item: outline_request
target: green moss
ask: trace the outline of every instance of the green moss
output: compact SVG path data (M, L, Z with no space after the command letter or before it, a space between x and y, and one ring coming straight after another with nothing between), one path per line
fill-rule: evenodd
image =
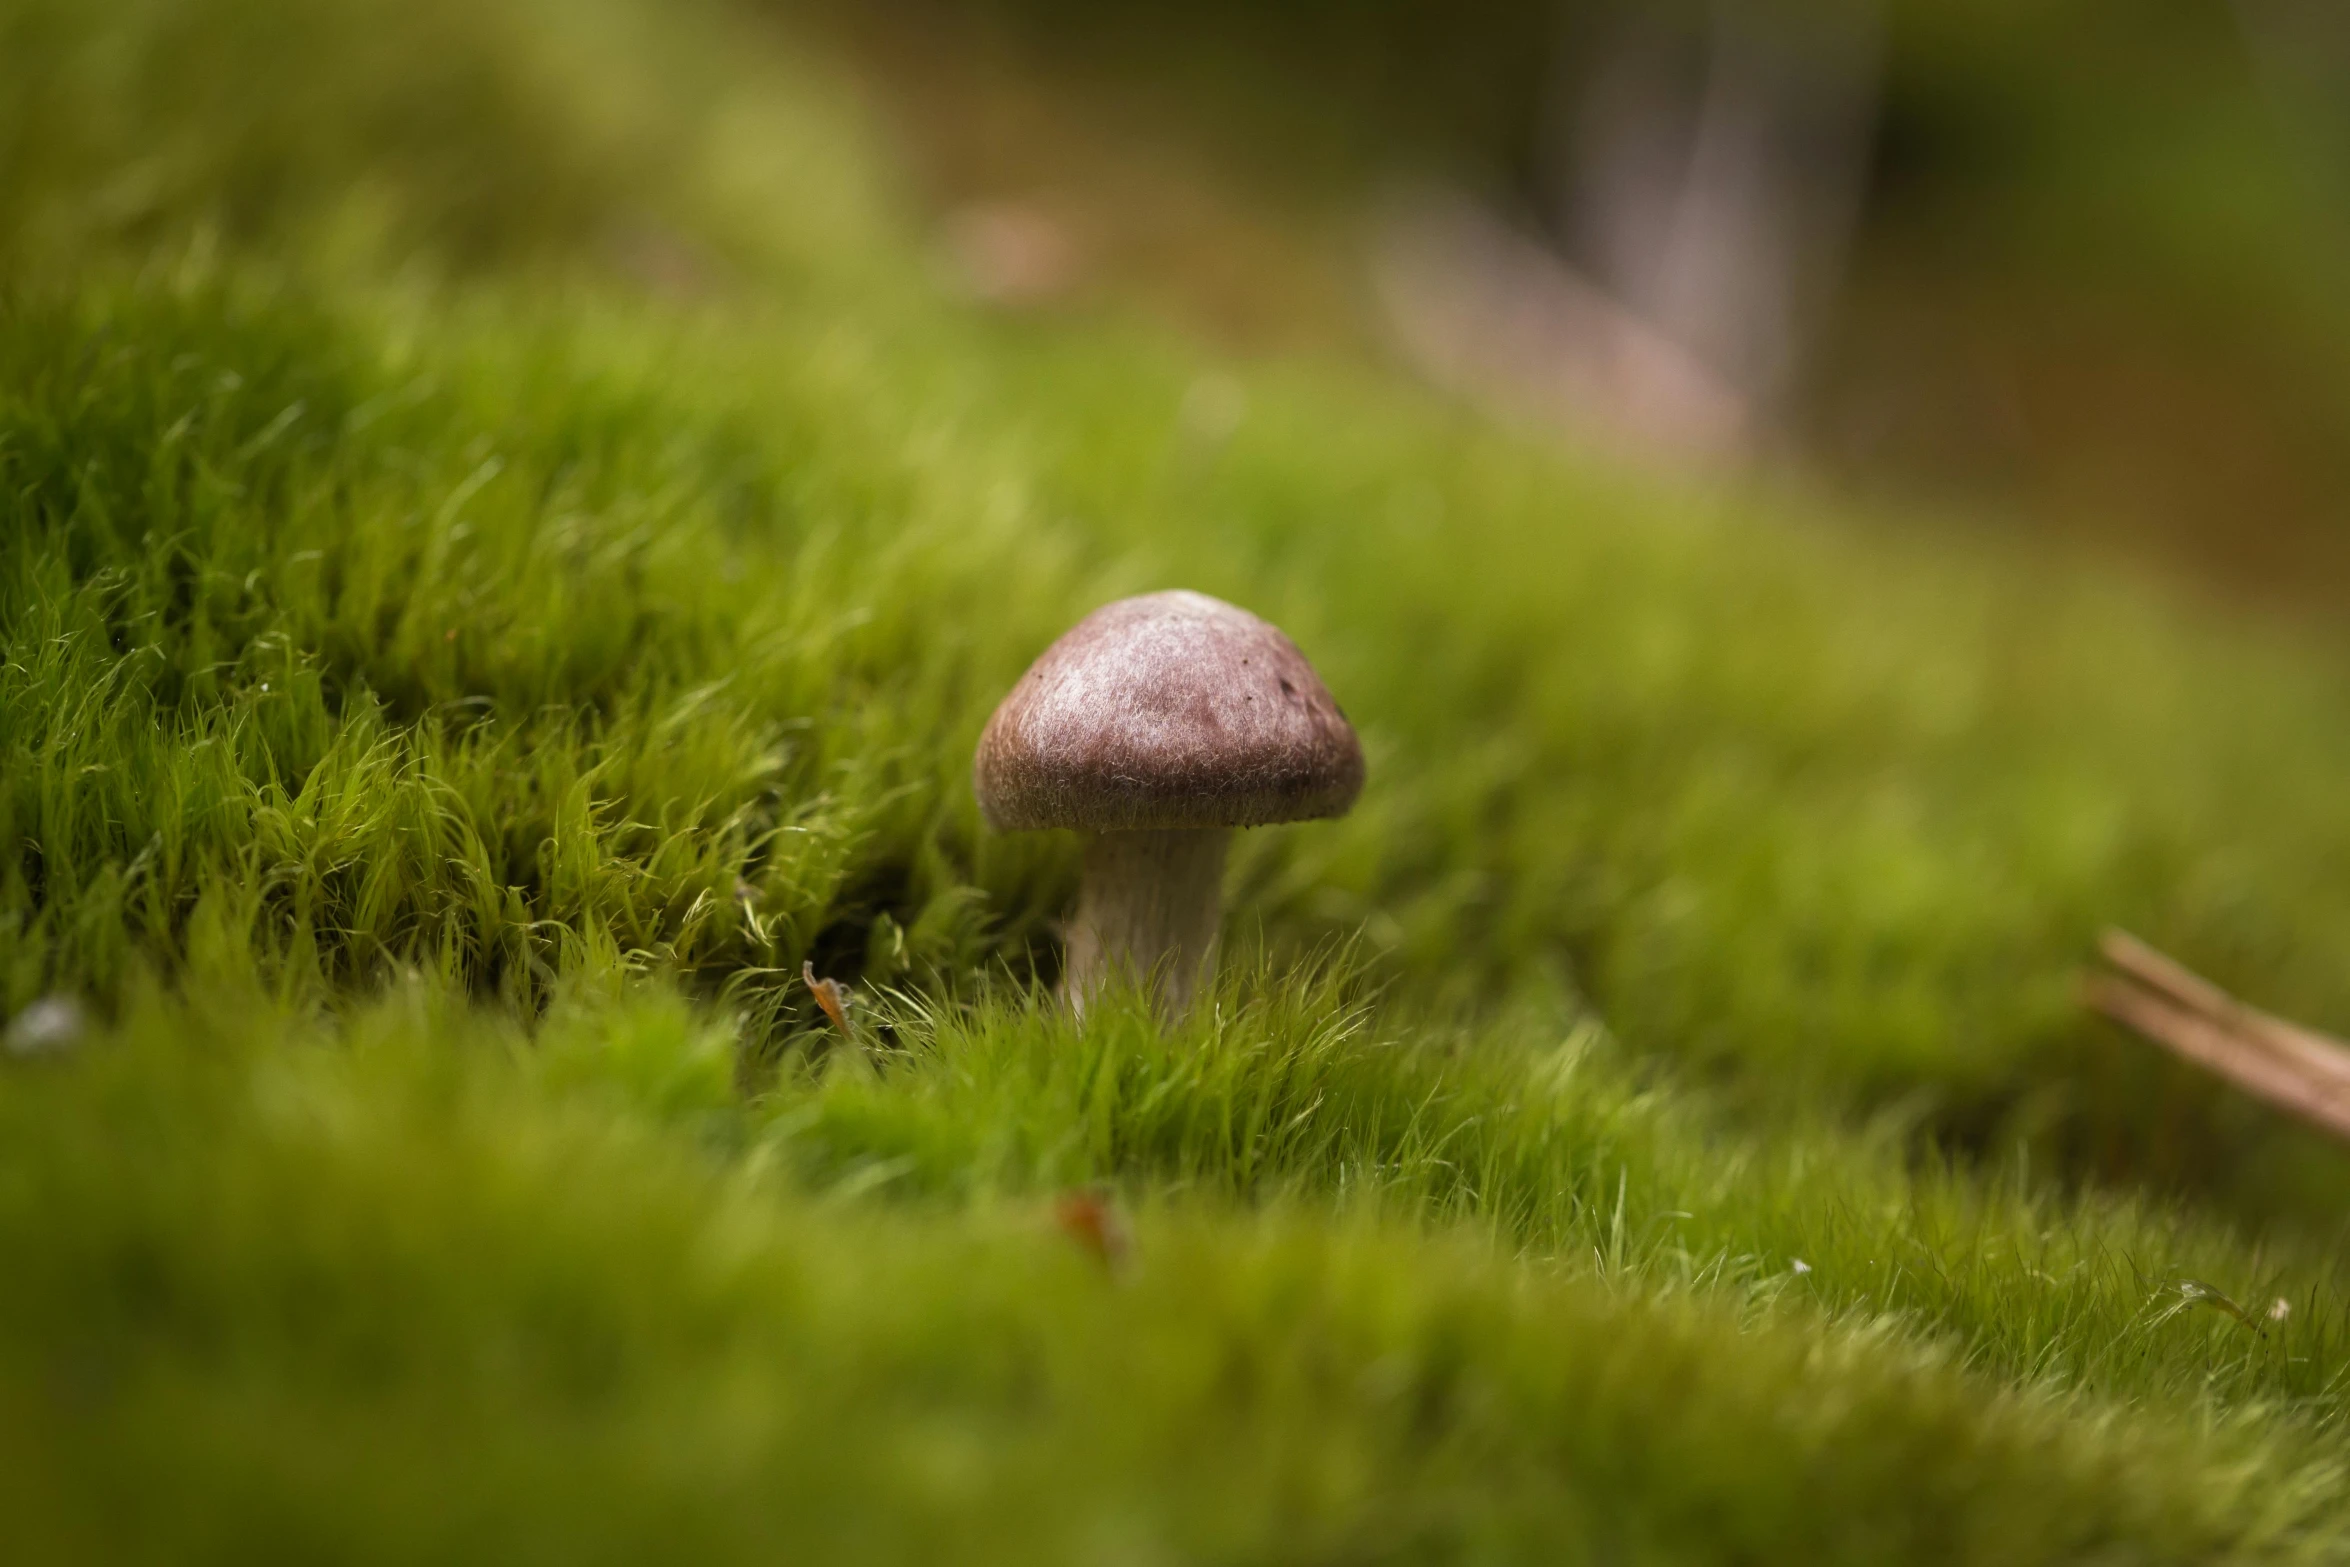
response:
M690 1078L710 1043L688 1012L650 1000L563 1010L533 1039L415 992L351 1015L332 1049L244 1021L149 1015L72 1067L15 1074L0 1109L12 1175L0 1197L0 1235L19 1262L0 1301L0 1392L13 1539L41 1555L627 1560L812 1554L848 1560L1092 1560L1107 1552L1265 1560L1486 1558L1999 1561L2321 1559L2335 1478L2315 1450L2244 1414L2204 1419L2034 1387L2010 1388L1891 1319L1833 1321L1794 1301L1738 1309L1719 1281L1515 1258L1466 1233L1431 1233L1361 1195L1342 1216L1302 1194L1245 1211L1192 1194L1139 1198L1130 1254L1113 1270L1058 1231L1046 1204L1000 1193L942 1205L879 1201L873 1179L794 1179L719 1097L642 1092L645 1061L664 1052Z

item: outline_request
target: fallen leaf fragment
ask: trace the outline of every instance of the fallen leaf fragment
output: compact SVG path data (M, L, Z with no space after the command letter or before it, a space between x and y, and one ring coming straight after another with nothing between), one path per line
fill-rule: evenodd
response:
M1105 1193L1090 1188L1065 1192L1055 1199L1054 1218L1058 1227L1106 1267L1114 1268L1122 1265L1131 1250L1131 1237L1126 1224Z
M811 962L804 961L802 977L819 1007L844 1037L853 1037L848 1017L849 995L846 987L831 978L819 978L815 973Z

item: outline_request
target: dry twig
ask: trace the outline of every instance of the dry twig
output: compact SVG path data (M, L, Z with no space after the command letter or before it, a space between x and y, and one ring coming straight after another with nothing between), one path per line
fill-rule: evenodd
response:
M2115 1020L2260 1099L2350 1142L2350 1044L2254 1009L2130 935L2114 929L2102 937L2099 950L2114 972L2094 976L2086 987L2089 1004Z

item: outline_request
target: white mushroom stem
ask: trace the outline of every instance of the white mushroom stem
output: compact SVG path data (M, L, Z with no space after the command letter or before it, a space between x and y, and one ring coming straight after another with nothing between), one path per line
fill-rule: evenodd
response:
M1063 995L1080 1013L1090 996L1115 979L1149 984L1169 1016L1182 1016L1196 990L1212 977L1229 828L1101 832L1093 836L1086 847L1078 909L1068 930Z

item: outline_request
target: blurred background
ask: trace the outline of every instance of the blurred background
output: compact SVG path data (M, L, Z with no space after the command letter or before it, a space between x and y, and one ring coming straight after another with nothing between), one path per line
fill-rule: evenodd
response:
M2350 598L2350 7L2328 0L1299 0L1273 7L1225 0L816 0L811 19L849 54L891 123L946 265L970 291L1017 311L1137 301L1245 353L1338 347L1398 358L1459 397L1567 440L1727 470L1789 464L1910 503L1948 503L2058 536L2134 548L2228 592L2329 610Z
M2329 611L2350 600L2350 9L2330 0L1232 0L680 0L741 30L782 28L847 69L949 282L1012 313L1142 309L1233 354L1348 353L1406 365L1458 398L1564 440L1725 474L1785 467L1894 500L1886 516L1962 514L2141 554L2224 592ZM444 255L595 228L603 192L659 192L695 130L656 105L607 102L599 125L521 108L563 94L521 77L585 60L610 8L139 0L13 0L0 15L0 250L88 254L69 232L102 225L153 240L199 219L249 241L311 188L345 215L434 232ZM676 223L647 222L621 240L635 271L687 290L708 270ZM811 135L795 155L804 171L845 155ZM351 167L378 168L380 189L350 193Z

